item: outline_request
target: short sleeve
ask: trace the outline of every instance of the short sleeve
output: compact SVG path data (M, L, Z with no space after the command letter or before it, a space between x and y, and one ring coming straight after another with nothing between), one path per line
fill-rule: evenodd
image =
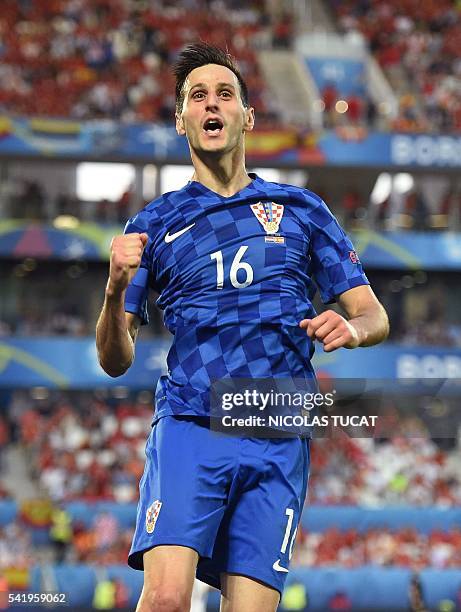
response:
M309 213L309 219L310 241L309 252L311 259L312 275L319 290L322 301L326 304L334 302L337 296L357 286L370 284L367 278L351 241L342 229L334 216L323 201L319 200L318 206Z
M140 267L128 286L125 295L125 311L136 315L140 318L142 325L146 325L149 321L147 305L148 305L148 295L150 283L150 273L148 253L149 253L149 241L143 252ZM148 223L146 218L140 213L127 222L123 234L148 232Z

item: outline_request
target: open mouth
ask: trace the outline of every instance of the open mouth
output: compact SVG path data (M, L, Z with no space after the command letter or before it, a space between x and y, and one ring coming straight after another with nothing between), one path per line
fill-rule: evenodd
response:
M224 126L222 121L217 118L210 118L205 121L203 128L206 133L211 136L218 135L222 130Z

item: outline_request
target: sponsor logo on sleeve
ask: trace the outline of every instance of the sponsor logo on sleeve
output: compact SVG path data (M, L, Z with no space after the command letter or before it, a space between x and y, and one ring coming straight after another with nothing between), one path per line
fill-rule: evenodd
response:
M358 256L355 250L351 250L350 252L349 250L349 256L350 260L353 264L357 264L360 263L359 257Z
M156 499L146 511L146 530L150 535L154 531L157 520L162 506L162 502Z

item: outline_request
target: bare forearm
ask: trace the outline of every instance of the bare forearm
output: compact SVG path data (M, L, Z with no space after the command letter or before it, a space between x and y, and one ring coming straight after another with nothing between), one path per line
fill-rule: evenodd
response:
M301 328L305 329L309 337L323 343L325 352L330 352L342 347L350 349L375 345L387 338L389 331L388 317L384 309L368 285L360 285L339 295L338 301L347 318L333 310L327 310L312 319L303 319L299 324Z
M376 305L376 307L366 312L349 319L349 323L356 329L358 335L360 347L366 347L375 345L383 341L388 337L389 331L389 322L385 309L380 305Z
M120 293L115 293L108 287L106 290L104 303L96 328L96 343L100 365L104 369L106 373L113 377L119 376L126 372L133 360L134 356L134 342L127 327L124 309L124 291Z

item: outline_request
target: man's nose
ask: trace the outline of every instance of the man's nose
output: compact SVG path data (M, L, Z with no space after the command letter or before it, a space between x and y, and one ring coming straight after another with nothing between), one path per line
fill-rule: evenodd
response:
M206 110L212 110L218 108L219 104L219 98L216 93L212 93L210 92L207 97L206 104Z

